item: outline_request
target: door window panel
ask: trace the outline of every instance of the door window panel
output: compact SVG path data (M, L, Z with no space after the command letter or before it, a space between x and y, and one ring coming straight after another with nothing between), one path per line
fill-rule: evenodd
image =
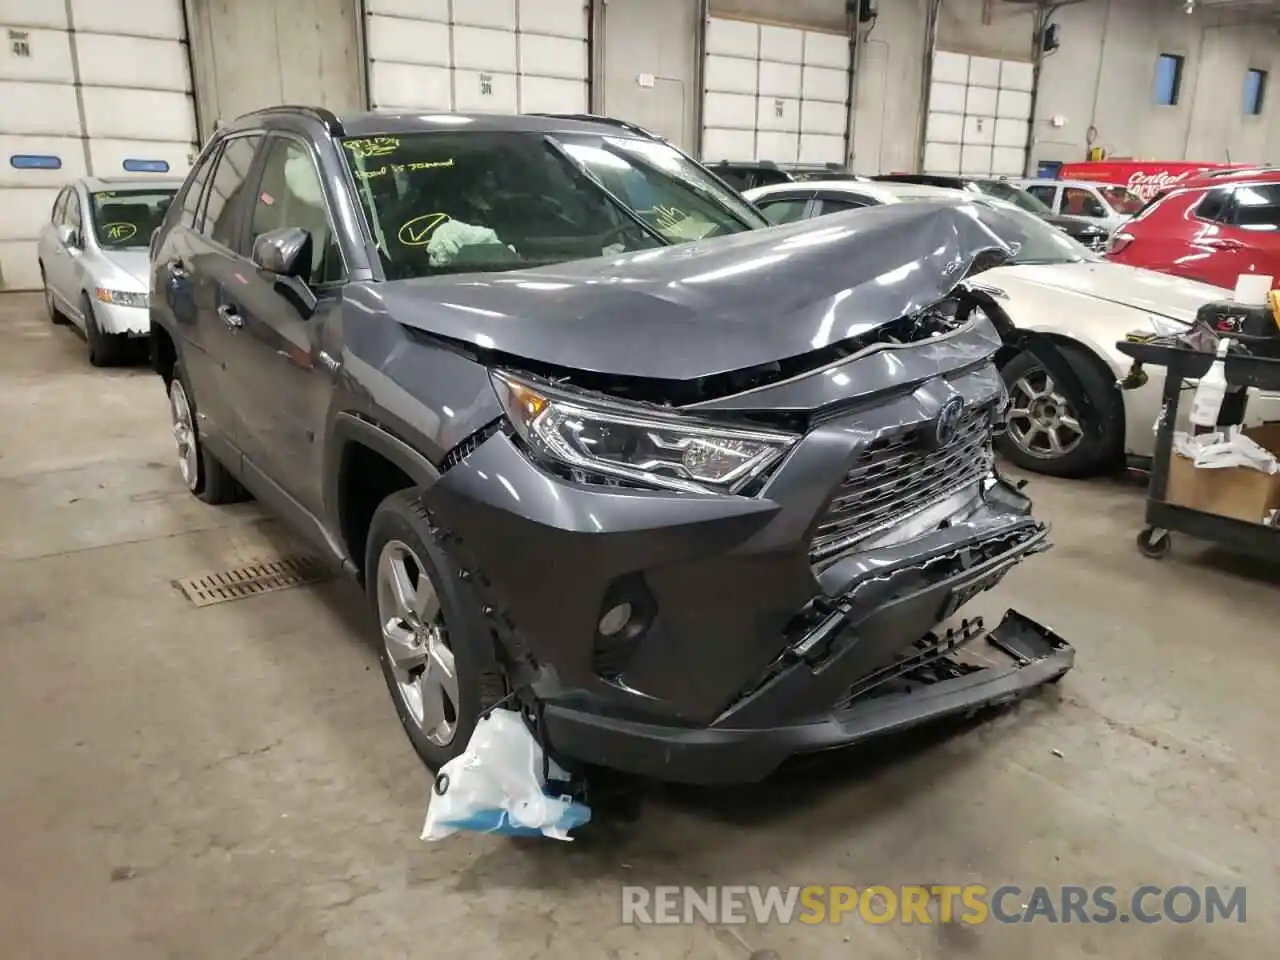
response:
M1216 222L1225 222L1229 204L1230 192L1229 188L1218 188L1208 192L1196 208L1195 215L1201 219Z
M1269 232L1280 230L1280 184L1263 184L1259 185L1236 187L1233 197L1233 212L1232 223L1245 230Z
M264 233L287 227L299 227L308 231L312 238L312 261L308 279L314 285L341 279L342 271L339 251L329 215L321 179L313 158L303 144L289 138L277 137L271 142L265 161L251 220L251 243Z
M216 242L233 249L237 246L236 225L240 222L238 214L242 207L247 178L261 135L251 135L228 140L221 153L210 184L203 218L197 229Z
M60 224L64 221L68 193L71 192L67 189L63 189L56 199L53 208L51 216L51 222L55 224Z
M776 200L758 205L761 211L770 224L775 225L796 222L803 219L808 200L804 198L793 198Z
M862 208L869 205L861 200L849 198L820 198L819 215L827 215Z
M1096 218L1104 217L1106 213L1101 203L1090 191L1080 188L1067 187L1063 192L1063 202L1061 212L1068 215Z
M74 189L68 191L68 196L65 214L65 223L79 232L82 226L82 220L80 204L78 195Z
M188 180L181 201L181 223L188 227L195 228L197 224L197 216L205 186L211 170L216 162L219 151L215 149L210 151L204 158Z
M1057 189L1056 185L1046 184L1044 185L1036 184L1026 186L1025 191L1049 207L1053 208L1055 194Z

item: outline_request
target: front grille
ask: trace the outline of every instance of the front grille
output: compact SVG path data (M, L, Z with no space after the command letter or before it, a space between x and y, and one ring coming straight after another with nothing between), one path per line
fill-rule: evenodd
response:
M861 452L832 499L811 543L810 558L814 563L829 562L868 535L899 522L945 499L961 488L986 476L993 463L990 404L971 408L963 415L955 438L945 446L931 450L921 445L924 431L935 429L932 422L874 440Z

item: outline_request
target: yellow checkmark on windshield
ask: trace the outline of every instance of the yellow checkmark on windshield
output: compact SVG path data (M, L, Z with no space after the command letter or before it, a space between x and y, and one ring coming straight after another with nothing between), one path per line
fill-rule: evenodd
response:
M408 220L399 228L398 237L400 243L406 246L419 246L426 245L432 232L441 224L449 219L449 215L442 213L434 213L420 216Z

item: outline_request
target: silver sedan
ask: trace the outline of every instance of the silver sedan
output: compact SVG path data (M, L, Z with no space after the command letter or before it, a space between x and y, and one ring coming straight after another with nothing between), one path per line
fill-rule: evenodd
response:
M90 362L97 366L111 365L123 359L129 341L149 334L148 289L148 248L152 232L160 224L182 181L174 179L114 179L82 178L63 189L54 203L49 222L42 229L37 250L49 317L56 323L70 322L81 328L88 344Z

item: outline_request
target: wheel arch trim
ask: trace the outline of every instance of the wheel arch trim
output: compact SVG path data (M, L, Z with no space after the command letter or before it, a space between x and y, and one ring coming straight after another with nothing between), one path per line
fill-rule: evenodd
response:
M354 443L364 446L383 457L402 471L419 487L428 488L440 479L441 473L433 463L402 439L379 424L354 413L339 411L333 415L325 459L325 474L322 494L330 530L342 531L341 483L343 459L348 445Z

